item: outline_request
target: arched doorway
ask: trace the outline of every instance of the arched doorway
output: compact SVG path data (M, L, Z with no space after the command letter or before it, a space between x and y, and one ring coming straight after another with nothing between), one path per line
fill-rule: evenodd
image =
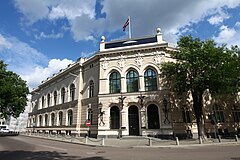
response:
M138 107L134 106L130 106L128 110L128 114L129 126L129 135L139 136L139 120Z

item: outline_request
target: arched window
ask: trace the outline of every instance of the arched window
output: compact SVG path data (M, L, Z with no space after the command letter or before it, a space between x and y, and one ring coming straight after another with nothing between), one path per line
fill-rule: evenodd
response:
M57 103L57 91L54 91L54 107Z
M39 115L39 126L42 126L42 115Z
M51 106L50 105L50 94L48 94L47 97L47 107Z
M69 126L73 124L73 111L72 110L68 110L68 124Z
M111 106L110 113L110 128L113 129L119 129L120 125L120 112L118 107L117 106L113 106L112 108Z
M74 101L75 99L75 86L76 85L72 84L70 86L70 93L71 101Z
M127 74L126 78L127 86L127 92L137 92L138 90L138 84L139 78L138 73L133 70L130 70Z
M215 118L216 122L225 122L223 111L221 107L222 106L217 105L219 104L214 104L213 107L213 117Z
M109 85L110 93L120 93L121 89L121 78L119 73L115 71L116 72L112 72L110 75L109 80Z
M152 104L150 105L149 105L147 109L148 123L148 129L158 129L160 128L159 121L159 116L158 107L156 105Z
M55 119L55 114L53 113L51 113L51 126L54 126L55 121L54 123Z
M94 83L92 79L89 83L89 98L90 98L94 96Z
M59 124L58 122L59 126L62 126L63 124L63 112L61 110L58 114L58 115Z
M42 96L42 108L44 108L45 100L44 96Z
M65 90L64 86L61 90L61 96L62 104L65 103Z
M145 90L146 91L152 91L157 90L157 81L156 72L152 69L150 68L146 70L144 74Z
M45 114L45 126L48 126L48 116L49 115Z

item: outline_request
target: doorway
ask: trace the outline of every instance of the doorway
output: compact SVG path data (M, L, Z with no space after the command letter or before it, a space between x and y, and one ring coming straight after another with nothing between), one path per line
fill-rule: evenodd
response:
M129 126L129 135L135 136L139 136L139 120L138 107L134 106L130 106L128 110L128 114Z

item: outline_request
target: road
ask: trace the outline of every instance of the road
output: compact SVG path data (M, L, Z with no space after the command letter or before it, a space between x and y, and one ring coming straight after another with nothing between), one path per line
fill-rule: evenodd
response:
M126 160L170 160L174 159L181 160L233 160L240 160L240 145L234 144L221 145L203 146L185 147L163 148L135 147L137 148L103 147L95 147L83 145L67 143L35 138L20 136L16 136L14 137L0 137L0 160Z

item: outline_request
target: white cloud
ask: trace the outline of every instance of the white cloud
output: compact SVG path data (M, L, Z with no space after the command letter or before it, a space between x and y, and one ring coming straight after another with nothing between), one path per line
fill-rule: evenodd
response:
M19 4L17 6L27 19L33 19L35 22L44 18L51 20L66 19L69 23L72 36L76 41L83 40L95 40L96 37L101 37L101 34L106 33L113 33L122 29L122 25L126 20L128 16L131 16L131 24L133 37L141 36L151 34L155 34L156 27L161 27L164 33L166 40L176 41L177 36L181 33L180 30L184 31L184 28L201 21L207 17L212 17L208 19L210 24L220 24L229 16L222 11L222 7L234 8L240 4L240 0L211 0L207 1L203 0L196 1L190 0L181 1L177 0L166 1L150 0L146 3L146 0L123 0L119 1L107 0L101 1L103 6L102 13L106 13L106 18L95 19L95 8L96 0L61 0L57 1L37 0L16 0ZM35 4L40 3L39 7L30 8L32 3L36 3L32 6L38 6ZM27 3L27 6L23 5Z
M53 77L51 76L55 73L58 73L60 69L63 69L67 67L68 65L73 63L73 61L66 59L61 60L59 59L52 59L48 62L48 66L47 67L37 66L33 68L32 72L27 74L23 74L21 75L23 79L27 81L27 83L30 88L30 89L34 88L40 84L41 82L41 81L45 80L49 77Z
M229 28L228 26L224 26L224 25L220 27L220 31L217 37L213 37L214 40L218 43L222 44L224 43L228 45L229 46L238 44L236 45L239 45L240 43L240 41L237 35L239 35L240 34L240 30L239 29L237 30L234 28Z
M49 18L52 19L67 18L68 20L72 20L83 15L88 15L89 18L92 19L95 17L95 6L96 0L66 0L68 1L63 1L54 7L52 7L51 11L49 14Z
M215 25L219 24L223 22L224 18L219 15L215 16L212 16L212 17L208 19L208 22L213 25Z
M3 47L0 53L0 58L4 60L6 62L5 63L9 64L8 68L18 73L27 72L31 71L31 67L35 67L37 65L44 65L45 63L48 59L44 54L31 47L30 45L24 42L20 41L16 38L11 36L7 36L2 34L0 34L0 39L4 39L5 45L6 46L8 46L4 48Z
M240 21L239 21L235 23L235 27L240 27Z
M15 72L20 75L23 79L27 81L27 85L31 88L33 88L40 84L41 81L46 79L47 77L52 76L53 73L57 73L59 70L67 67L67 65L73 63L73 61L71 60L65 59L61 60L57 59L53 59L49 60L44 54L31 47L31 46L26 43L21 41L14 37L9 36L5 36L1 34L0 35L0 47L3 46L1 51L0 54L0 59L2 59L7 65L8 63L8 69Z
M37 21L47 17L49 10L48 5L49 5L46 0L15 0L15 5L24 16L25 19L23 20L28 24L32 24Z
M224 20L230 18L230 16L221 9L220 8L220 12L219 10L216 15L214 15L208 19L208 22L213 25L218 25L222 23L223 23Z
M47 33L42 32L38 35L35 35L35 38L38 39L55 39L62 38L64 36L63 33L54 33L54 31L53 31L49 34L45 34Z
M6 49L4 48L8 49L13 45L9 42L0 34L0 51L2 49Z

